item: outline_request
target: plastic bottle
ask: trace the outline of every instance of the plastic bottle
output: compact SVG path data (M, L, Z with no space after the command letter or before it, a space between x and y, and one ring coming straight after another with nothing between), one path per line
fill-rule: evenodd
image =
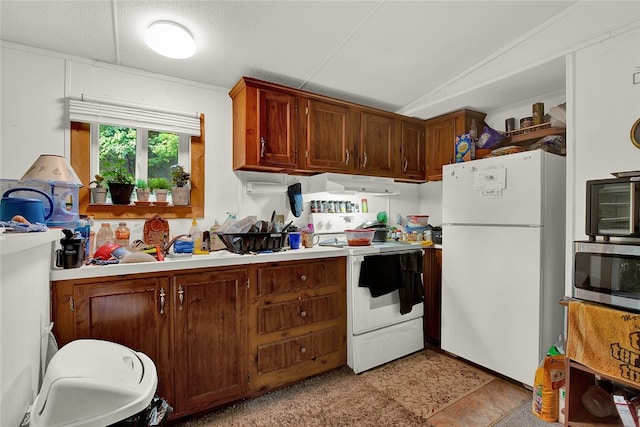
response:
M127 227L125 222L120 222L118 226L115 231L115 242L123 246L130 246L130 229Z
M361 201L361 211L364 213L368 213L368 202L366 198L363 198Z
M114 234L111 228L109 223L102 223L100 230L96 233L96 244L95 248L96 250L106 244L114 242Z
M193 218L192 224L190 229L189 231L189 235L194 245L194 252L196 249L200 251L202 247L202 232L199 230L196 218Z
M477 140L478 134L478 132L475 119L472 119L472 122L470 127L469 134L471 141L473 141Z

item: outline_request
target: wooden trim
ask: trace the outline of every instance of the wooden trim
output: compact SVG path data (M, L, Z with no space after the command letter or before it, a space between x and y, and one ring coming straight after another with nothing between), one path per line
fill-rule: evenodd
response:
M84 186L79 189L79 215L92 216L96 219L146 219L156 214L160 214L166 219L204 217L205 171L205 116L201 113L200 118L201 131L199 136L191 136L191 206L171 206L161 207L155 206L115 205L96 205L90 204L90 195L89 184L92 180L90 173L90 147L91 143L90 124L86 123L71 122L70 132L71 146L71 164Z

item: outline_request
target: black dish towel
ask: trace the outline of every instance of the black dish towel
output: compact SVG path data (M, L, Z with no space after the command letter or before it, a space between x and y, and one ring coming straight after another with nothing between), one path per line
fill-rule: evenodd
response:
M368 287L372 297L375 298L399 290L400 314L406 314L412 311L412 306L423 302L424 296L422 280L423 262L422 252L418 250L413 252L401 254L375 255L365 256L361 265L359 281L359 287Z

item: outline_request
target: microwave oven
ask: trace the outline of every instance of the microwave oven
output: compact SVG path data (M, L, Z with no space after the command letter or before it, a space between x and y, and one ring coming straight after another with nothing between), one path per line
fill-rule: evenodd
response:
M580 299L618 307L623 309L640 312L640 245L627 243L617 243L584 241L585 242L574 242L573 297Z
M640 237L640 217L639 213L640 205L640 176L593 180L587 181L586 196L586 233L591 241L595 241L596 236L602 236L606 242L611 237Z

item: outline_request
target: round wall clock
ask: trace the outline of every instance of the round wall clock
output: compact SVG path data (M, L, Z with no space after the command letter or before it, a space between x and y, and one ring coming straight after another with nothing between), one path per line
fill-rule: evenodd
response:
M631 126L630 136L632 143L638 148L640 148L640 118Z

